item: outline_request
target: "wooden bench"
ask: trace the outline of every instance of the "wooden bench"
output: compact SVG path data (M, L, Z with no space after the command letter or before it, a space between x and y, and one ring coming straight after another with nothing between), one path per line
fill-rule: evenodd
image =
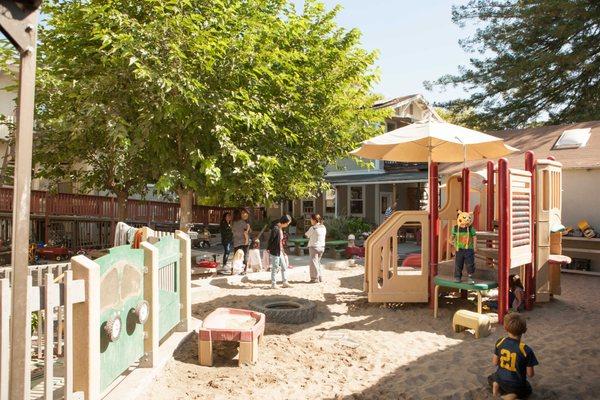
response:
M438 305L439 299L439 287L447 287L469 291L476 291L478 302L477 307L477 311L480 315L482 312L482 297L481 292L496 288L498 287L497 282L487 281L477 281L472 284L465 282L455 282L452 277L448 277L436 276L434 279L435 290L434 291L434 318L437 318Z

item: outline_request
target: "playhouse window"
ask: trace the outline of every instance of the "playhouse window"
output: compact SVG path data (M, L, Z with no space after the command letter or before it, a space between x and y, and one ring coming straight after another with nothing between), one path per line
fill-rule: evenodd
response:
M585 147L591 135L590 128L586 128L582 129L576 129L566 130L562 133L560 137L554 145L552 149L554 150L565 149L576 149L581 147Z

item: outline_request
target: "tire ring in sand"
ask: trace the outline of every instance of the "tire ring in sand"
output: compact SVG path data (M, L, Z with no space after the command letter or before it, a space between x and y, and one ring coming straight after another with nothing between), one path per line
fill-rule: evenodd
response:
M265 314L266 322L270 323L293 324L302 324L313 320L316 315L316 304L309 300L284 296L270 296L268 297L262 297L251 301L249 304L250 309Z

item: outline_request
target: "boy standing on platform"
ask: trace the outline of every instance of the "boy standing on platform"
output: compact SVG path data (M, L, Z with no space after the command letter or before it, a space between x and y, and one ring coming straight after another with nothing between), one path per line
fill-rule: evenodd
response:
M455 268L454 277L456 282L461 282L463 266L466 264L468 276L468 283L470 284L474 283L472 276L475 271L475 264L474 253L476 232L472 224L473 218L473 214L468 212L458 211L457 221L457 225L454 225L451 231L451 244L454 248L455 252Z

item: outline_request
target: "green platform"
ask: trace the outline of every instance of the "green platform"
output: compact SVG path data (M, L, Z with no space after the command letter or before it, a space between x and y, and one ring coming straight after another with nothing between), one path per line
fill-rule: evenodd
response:
M488 290L493 289L498 287L497 282L489 281L477 281L472 284L465 282L456 282L452 279L448 279L437 276L434 279L434 284L439 286L448 287L465 290L478 291Z

